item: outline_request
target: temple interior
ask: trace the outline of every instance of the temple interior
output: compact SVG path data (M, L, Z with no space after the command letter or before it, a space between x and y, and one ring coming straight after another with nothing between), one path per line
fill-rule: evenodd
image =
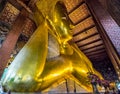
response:
M109 94L120 94L120 15L120 0L0 0L0 79L1 77L0 84L0 94L4 94L3 92L9 92L7 94L85 94L101 94L98 92L111 92Z

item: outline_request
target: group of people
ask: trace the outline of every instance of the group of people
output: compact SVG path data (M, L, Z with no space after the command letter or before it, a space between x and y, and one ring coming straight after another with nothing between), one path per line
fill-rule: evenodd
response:
M108 80L101 79L96 75L90 72L88 73L88 77L93 87L93 93L97 94L101 94L98 92L97 85L98 85L102 87L104 87L105 91L105 93L103 94L112 94L110 93L116 94L120 94L120 81L118 80L114 82L112 82Z

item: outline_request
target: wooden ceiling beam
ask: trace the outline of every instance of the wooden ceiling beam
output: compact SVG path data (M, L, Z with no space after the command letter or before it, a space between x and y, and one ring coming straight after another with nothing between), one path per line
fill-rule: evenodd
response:
M81 49L83 51L94 48L98 47L104 44L102 42L101 44L94 46L87 48L83 49L85 48ZM80 47L79 46L79 48L80 48Z
M78 46L81 47L91 44L95 42L101 41L101 39L96 39L98 40L94 40L87 43L83 45Z
M86 55L87 57L92 58L98 57L98 58L102 56L105 57L103 56L107 56L107 53L101 53L97 54L88 56L90 55Z
M94 55L102 53L106 53L105 49L101 49L103 50L99 50L94 52L88 53L84 53L87 55Z
M73 37L86 31L96 26L94 25L92 25L88 27L81 31L80 31L73 35Z
M76 43L79 47L80 46L88 43L92 41L94 41L98 39L101 39L99 34L98 34L94 36L80 42ZM88 46L92 47L90 46L91 44L88 45L80 47L82 48L80 49L88 47ZM96 45L96 43L100 42L98 43L102 42L102 40L100 41L98 41L91 43Z
M89 38L99 34L98 32L97 32L93 34L83 38L79 40L75 41L75 43L80 42Z
M85 52L89 52L101 49L105 49L104 45L102 45L95 48L93 48L83 51Z
M98 48L100 49L95 49L91 51L87 52L83 52L86 54L95 52L103 50L105 50L105 48Z
M80 20L73 24L76 25L80 23L90 17L92 16L90 15L89 13L86 17Z

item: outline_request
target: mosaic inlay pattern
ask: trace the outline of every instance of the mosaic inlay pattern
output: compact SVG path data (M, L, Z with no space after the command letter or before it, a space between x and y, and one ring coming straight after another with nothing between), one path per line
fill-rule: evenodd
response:
M5 7L2 12L0 17L0 21L2 21L9 24L11 26L16 19L20 12L19 10L14 7L14 6L7 2L7 5L6 3Z
M104 26L106 30L106 32L112 42L120 56L120 28L110 16L109 18L104 16L104 17L101 21Z
M84 1L85 0L62 0L64 1L68 12L69 12L80 3Z
M26 19L25 25L23 30L22 33L24 35L27 37L30 37L33 33L34 29L35 30L34 26L35 28L35 23L31 20L30 19Z
M86 4L83 4L80 6L71 13L70 12L69 16L73 23L76 23L81 20L85 18L89 15L90 15L90 12L89 12Z

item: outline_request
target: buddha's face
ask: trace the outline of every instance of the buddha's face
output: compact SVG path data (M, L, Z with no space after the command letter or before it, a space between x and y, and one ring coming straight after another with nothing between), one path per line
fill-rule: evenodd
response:
M67 12L66 8L62 2L60 2L56 3L56 4L53 11L52 11L51 15L48 15L47 19L48 23L47 24L50 29L50 33L51 31L53 36L54 34L56 37L56 39L59 43L60 48L60 52L63 54L72 54L73 52L73 51L69 44L68 45L68 40L69 42L72 38L72 34L70 26L71 26L70 20L67 14Z

